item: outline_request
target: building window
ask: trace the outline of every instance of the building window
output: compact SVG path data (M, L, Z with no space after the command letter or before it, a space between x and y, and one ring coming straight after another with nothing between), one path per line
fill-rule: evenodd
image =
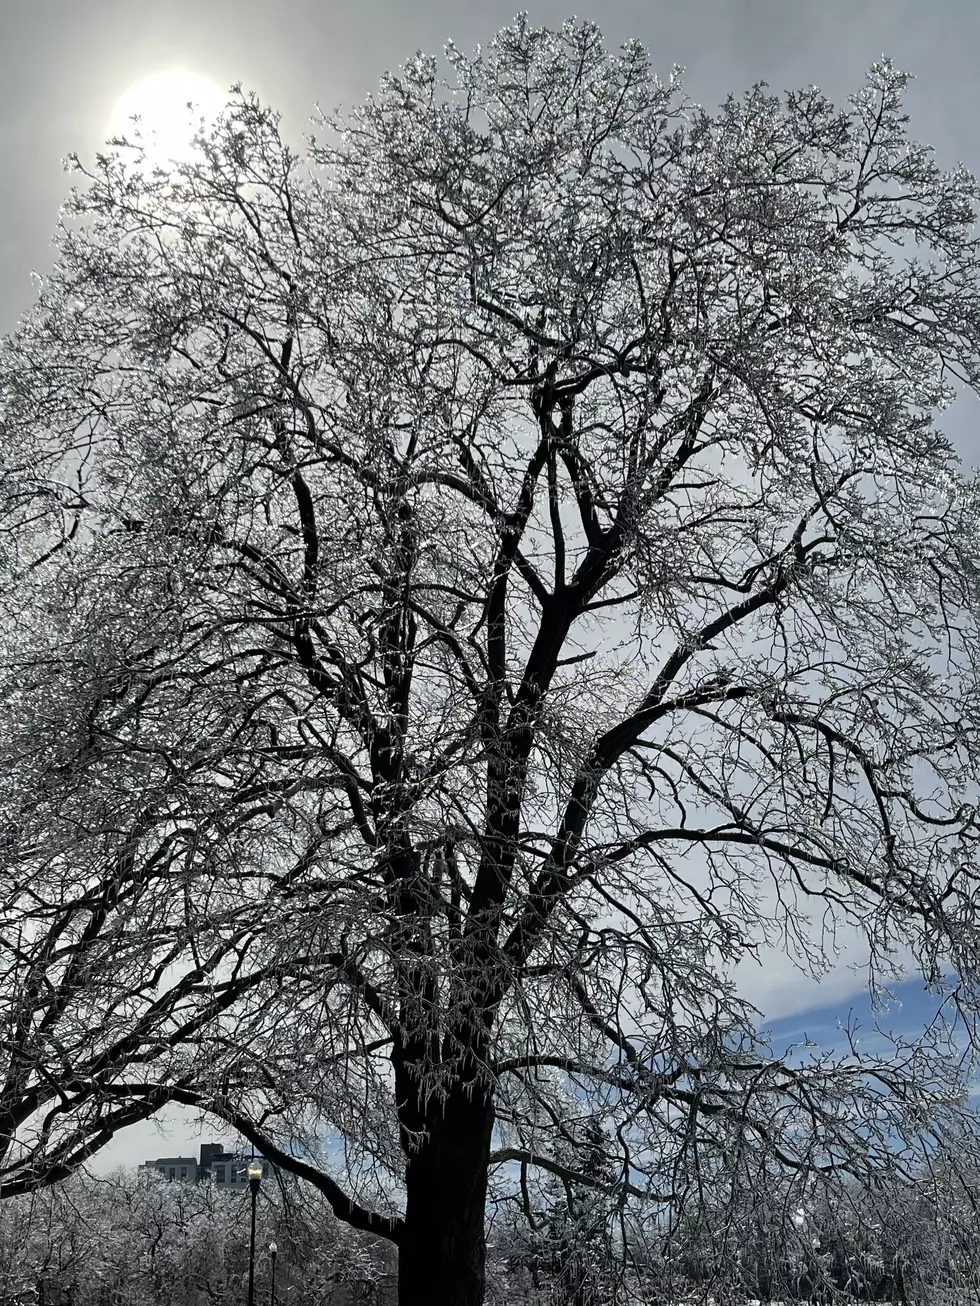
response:
M188 1171L186 1166L180 1168L180 1180L187 1180Z
M225 1168L222 1164L218 1166L215 1166L214 1170L216 1182L221 1183L225 1183Z
M169 1180L174 1180L176 1177L176 1168L171 1166L168 1171L168 1176Z

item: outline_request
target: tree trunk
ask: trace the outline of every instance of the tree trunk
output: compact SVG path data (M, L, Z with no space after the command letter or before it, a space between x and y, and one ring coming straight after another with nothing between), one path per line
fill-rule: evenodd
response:
M494 1113L490 1092L474 1087L469 1098L460 1088L446 1101L444 1112L433 1098L427 1121L427 1138L409 1158L406 1170L406 1214L399 1253L398 1306L482 1306L485 1286L485 1210L489 1159Z

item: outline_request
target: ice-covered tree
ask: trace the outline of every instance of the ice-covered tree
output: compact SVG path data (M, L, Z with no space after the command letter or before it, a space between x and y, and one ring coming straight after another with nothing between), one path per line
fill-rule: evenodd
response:
M102 1177L80 1172L63 1182L29 1194L22 1193L0 1204L0 1279L5 1303L25 1302L45 1306L154 1306L163 1300L174 1306L242 1306L248 1281L250 1204L248 1195L214 1184L168 1183L154 1173L121 1170ZM337 1222L323 1197L284 1177L283 1182L264 1185L258 1206L255 1282L256 1301L271 1302L272 1289L268 1243L277 1243L276 1299L291 1306L336 1306L356 1300L377 1303L386 1267L385 1247Z
M301 161L283 144L275 114L241 94L195 158L164 174L123 148L86 171L64 214L56 266L2 357L3 610L0 806L3 822L3 1017L0 1147L8 1192L39 1184L102 1140L107 1124L173 1100L212 1112L327 1192L338 1215L398 1245L401 1302L476 1304L483 1296L486 1205L521 1167L568 1177L569 1120L591 1113L607 1140L612 1202L675 1211L725 1164L741 1174L875 1169L932 1148L962 1112L956 1057L939 1036L890 1053L779 1057L758 1041L731 969L766 940L819 973L841 925L865 938L875 982L915 969L970 1017L977 997L977 492L933 418L955 392L980 383L977 184L907 138L902 73L882 61L842 112L813 88L775 98L760 85L709 114L653 74L638 44L611 55L589 22L547 32L521 19L474 56L416 57L346 120L328 121Z

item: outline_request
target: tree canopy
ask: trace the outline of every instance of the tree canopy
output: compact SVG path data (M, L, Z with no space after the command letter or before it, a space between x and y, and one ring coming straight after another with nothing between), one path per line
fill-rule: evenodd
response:
M474 55L417 56L347 118L326 119L301 159L283 141L275 113L240 91L189 162L155 171L124 141L82 173L59 228L57 264L0 357L3 610L0 797L4 950L0 1131L3 1191L15 1193L63 1175L121 1124L175 1100L216 1114L326 1191L338 1215L399 1245L401 1302L476 1303L482 1300L486 1193L528 1195L537 1174L579 1182L602 1134L612 1179L593 1183L613 1210L668 1213L723 1174L751 1188L776 1164L802 1183L883 1172L940 1150L965 1114L962 1049L977 995L978 497L934 415L980 379L977 184L962 167L945 172L905 131L904 74L882 61L842 112L814 88L775 97L761 84L711 115L655 76L638 43L611 54L591 22L540 30L522 18ZM819 974L843 925L866 938L874 984L917 970L961 1022L889 1053L770 1051L732 980L732 967L767 941Z

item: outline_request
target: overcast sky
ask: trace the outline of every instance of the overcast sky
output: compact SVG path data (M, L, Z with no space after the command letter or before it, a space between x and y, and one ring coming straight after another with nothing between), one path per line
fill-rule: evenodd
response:
M59 161L72 150L89 160L110 132L113 107L130 85L147 75L179 65L224 87L238 81L283 113L285 135L299 148L315 101L328 109L361 101L382 75L420 49L437 55L449 37L464 49L484 42L513 17L518 0L276 0L0 0L0 331L10 330L33 299L30 273L47 271L51 260L50 239L68 183ZM907 98L914 136L933 145L944 167L960 162L980 172L980 78L976 70L980 38L980 4L975 0L632 0L581 1L573 12L600 22L610 46L637 37L649 48L655 68L666 78L673 63L684 66L687 92L709 108L762 79L775 91L815 84L839 103L860 85L866 67L884 53L916 77ZM746 976L745 986L754 1001L788 1033L801 1028L829 1033L853 1002L863 1010L860 975L841 968L818 990L777 961ZM168 1138L155 1138L149 1126L125 1132L101 1157L97 1169L197 1146L184 1123ZM976 401L962 402L946 417L946 427L967 462L980 462ZM573 11L555 0L541 0L528 11L537 24L557 25ZM897 1020L922 1009L922 983L911 983Z

